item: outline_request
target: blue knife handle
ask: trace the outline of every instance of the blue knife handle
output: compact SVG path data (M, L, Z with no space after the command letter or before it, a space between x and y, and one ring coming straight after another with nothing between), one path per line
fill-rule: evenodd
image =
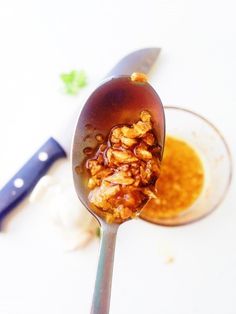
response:
M25 164L10 180L0 191L0 223L6 215L31 191L39 180L47 171L52 164L58 159L66 156L66 154L62 147L52 138L49 138L41 147Z

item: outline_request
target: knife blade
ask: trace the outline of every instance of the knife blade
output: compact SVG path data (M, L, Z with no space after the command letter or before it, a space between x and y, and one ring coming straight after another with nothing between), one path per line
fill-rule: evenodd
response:
M69 156L71 146L72 136L79 112L82 108L79 106L77 112L72 114L71 118L60 131L54 137L50 137L33 155L13 177L8 182L0 191L0 222L4 219L6 215L28 195L37 183L45 174L56 160ZM146 48L135 51L127 55L120 60L104 78L121 75L129 75L133 72L141 72L148 74L156 60L160 52L160 48Z
M159 54L161 50L162 49L158 48L152 47L154 48L146 48L138 50L135 51L127 55L118 62L106 76L107 77L117 76L122 75L129 75L133 73L134 72L141 72L147 74L149 73Z

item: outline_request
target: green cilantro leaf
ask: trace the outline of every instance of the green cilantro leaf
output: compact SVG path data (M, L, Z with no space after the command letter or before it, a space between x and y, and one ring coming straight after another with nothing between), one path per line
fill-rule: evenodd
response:
M72 95L76 95L80 90L81 89L87 85L87 77L84 71L82 71L72 70L71 72L67 73L62 73L60 76L60 77L64 84L64 88L66 93Z

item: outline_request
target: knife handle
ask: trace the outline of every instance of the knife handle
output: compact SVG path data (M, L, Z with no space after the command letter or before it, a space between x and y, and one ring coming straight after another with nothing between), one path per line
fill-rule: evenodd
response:
M40 148L9 181L0 191L0 223L6 215L17 205L22 201L24 197L28 195L29 193L34 187L39 180L47 171L54 162L58 159L66 156L66 154L62 147L52 138L49 138Z

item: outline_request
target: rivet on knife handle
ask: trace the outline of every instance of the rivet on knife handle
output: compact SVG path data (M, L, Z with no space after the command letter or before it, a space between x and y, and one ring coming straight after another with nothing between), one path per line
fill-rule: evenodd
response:
M32 190L38 181L47 171L54 161L62 157L66 157L66 153L62 148L53 138L49 138L41 147L9 181L0 191L0 223L4 217Z

